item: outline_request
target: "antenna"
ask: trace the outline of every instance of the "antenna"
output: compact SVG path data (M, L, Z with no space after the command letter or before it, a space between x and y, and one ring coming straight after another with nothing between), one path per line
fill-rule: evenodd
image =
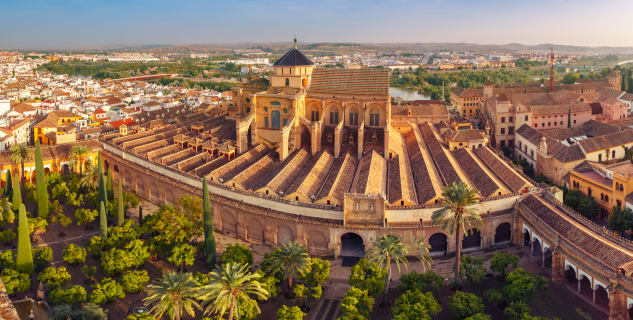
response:
M294 40L294 49L297 49L297 40L296 35L295 33Z

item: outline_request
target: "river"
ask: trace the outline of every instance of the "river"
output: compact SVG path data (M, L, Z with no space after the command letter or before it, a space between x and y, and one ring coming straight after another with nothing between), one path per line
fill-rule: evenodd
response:
M423 94L418 93L418 91L414 89L398 87L390 87L390 95L393 97L400 97L406 100L428 100L431 98L430 97Z

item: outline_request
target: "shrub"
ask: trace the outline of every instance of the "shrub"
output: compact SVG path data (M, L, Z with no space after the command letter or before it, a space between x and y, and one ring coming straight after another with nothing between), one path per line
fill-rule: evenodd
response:
M104 304L109 303L117 299L125 298L125 294L121 285L114 280L106 277L100 283L93 286L93 290L90 296L90 302L97 304Z
M506 319L511 320L521 320L525 319L526 316L529 316L530 311L531 311L529 307L525 302L521 301L517 301L510 303L510 304L504 311L504 313L506 317Z
M262 275L258 280L263 288L269 293L268 297L265 299L260 299L258 296L257 298L259 302L274 298L279 294L280 290L279 284L280 280L272 275L267 275L259 268L255 273Z
M383 291L384 289L386 274L386 268L380 268L377 264L370 262L366 259L360 259L360 261L352 268L349 283L352 286L364 290L368 290L369 295L373 296Z
M7 294L21 293L29 289L31 285L31 281L29 273L23 273L11 268L6 268L2 273L0 277L4 283Z
M95 209L92 210L83 208L80 208L75 211L74 218L76 219L78 227L79 226L84 225L90 223L94 221L98 215L98 211Z
M341 303L341 316L337 319L341 320L354 319L358 320L363 319L368 319L372 311L374 303L374 299L369 294L367 290L351 287L346 293Z
M188 244L178 244L173 247L170 256L166 259L170 262L182 269L186 266L192 266L195 261L196 247Z
M49 266L42 272L38 276L38 280L46 284L50 290L64 286L71 278L71 275L67 272L66 267L62 266L58 267Z
M65 320L69 319L78 320L108 320L107 312L100 307L91 303L87 304L83 304L81 308L74 309L69 305L65 304L54 306L51 313L53 320Z
M283 305L277 310L276 316L277 315L276 319L279 320L303 320L306 314L297 306L287 307L289 306Z
M93 257L97 257L101 255L105 248L105 243L101 237L101 236L98 235L91 237L86 247L88 253L92 255Z
M86 249L80 246L73 244L69 244L63 251L63 260L70 265L75 265L84 263L86 259Z
M222 254L221 259L220 259L223 264L231 262L236 262L242 264L248 264L249 266L253 264L253 257L250 249L243 245L239 244L230 244Z
M475 294L457 291L453 296L449 297L449 308L452 314L457 317L463 319L474 315L483 312L484 306L481 298L475 295Z
M400 290L404 292L410 290L430 291L437 292L444 284L444 278L439 275L431 270L427 271L427 272L418 274L416 271L413 271L408 274L403 274L401 277L401 281Z
M471 257L472 256L463 256L461 260L460 269L460 275L464 276L465 275L469 282L473 284L477 284L485 278L486 270L483 265L484 262L483 259Z
M124 271L132 267L133 263L129 253L122 249L116 248L112 248L102 254L101 259L101 266L106 276L113 276L121 274Z
M422 293L420 290L409 290L396 299L393 309L393 313L394 319L430 319L430 315L436 315L443 309L437 300L436 300L431 292Z
M491 320L491 316L483 313L479 313L472 316L466 318L465 320Z
M530 274L522 268L517 268L517 269L509 273L506 280L507 285L503 289L503 296L509 301L522 301L527 302L532 296L534 292L546 289L549 281L543 276Z
M141 312L143 313L135 314L131 314L126 317L125 320L155 320L155 317L151 315L152 314L145 312Z
M16 238L16 233L11 229L5 229L7 230L0 231L0 242L2 242L2 244L8 244L15 240Z
M56 305L61 304L65 304L74 305L84 303L86 300L87 295L84 287L80 285L75 285L67 289L57 288L51 291L48 296L52 304Z
M49 246L44 246L38 247L33 248L33 255L34 267L36 272L40 272L49 266L52 260L53 255L52 250Z
M120 281L124 291L127 293L137 293L143 290L144 286L148 283L149 277L147 271L143 270L134 270L132 271L128 271L123 274Z
M147 246L145 245L143 240L137 239L127 244L124 248L130 256L130 260L133 267L140 267L145 264L148 260L150 256L149 250Z
M495 253L490 260L490 269L498 273L505 275L506 269L507 267L512 266L514 269L518 266L519 258L515 255L504 252L500 253Z
M487 300L491 302L497 302L502 300L503 299L503 295L498 290L492 289L488 289L483 292L483 294L486 299Z
M7 250L5 251L0 251L0 271L1 269L10 268L15 268L15 262L14 255L12 250Z
M108 227L106 245L106 249L115 248L122 248L138 238L140 233L133 227L133 220L126 220L122 226L116 226ZM116 204L112 207L116 208Z

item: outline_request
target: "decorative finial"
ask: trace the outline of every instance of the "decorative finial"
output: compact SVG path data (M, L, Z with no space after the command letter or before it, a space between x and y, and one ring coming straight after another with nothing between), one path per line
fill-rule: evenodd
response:
M297 49L297 39L295 34L294 41L294 49Z

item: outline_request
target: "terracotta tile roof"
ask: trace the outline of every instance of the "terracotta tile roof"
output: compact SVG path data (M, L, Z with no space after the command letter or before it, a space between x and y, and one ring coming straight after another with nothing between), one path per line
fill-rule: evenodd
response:
M383 157L376 152L372 151L360 160L354 180L353 187L355 193L364 194L376 194L380 195L385 194L385 162Z
M20 103L14 106L13 105L13 110L20 113L31 112L36 111L36 108L31 105L32 104L24 103Z
M585 103L572 103L570 104L548 104L530 105L529 110L533 112L535 116L539 116L545 114L564 113L566 114L570 112L572 113L583 112L592 112L593 108L589 104Z
M437 167L446 185L462 181L458 174L445 153L443 148L440 144L432 130L429 122L419 125L420 131L424 140L427 145Z
M458 142L467 142L477 140L483 140L484 138L483 134L478 130L472 129L470 130L459 130L454 133L450 139L453 141Z
M387 160L388 162L388 202L393 203L402 199L402 189L400 173L400 165L399 156L397 156Z
M548 226L554 230L559 236L570 242L591 256L597 261L614 270L621 268L630 273L633 261L633 255L620 247L617 244L603 236L599 235L572 219L552 205L547 205L545 200L539 198L533 195L530 195L520 202Z
M278 194L285 192L292 183L297 177L306 167L309 163L310 156L310 152L304 149L300 149L297 153L294 154L278 174L272 179L268 182L267 187L274 192Z
M353 181L357 163L355 157L346 152L345 155L342 155L337 158L329 175L321 188L321 190L317 196L318 199L324 199L325 201L329 198L333 199L336 202L332 204L342 204L343 202L345 193L349 192Z
M416 192L419 203L422 204L437 196L432 186L433 185L417 140L414 132L412 130L405 134L406 148L410 162L413 179Z
M624 131L617 132L603 136L595 137L588 139L582 140L578 142L581 146L585 153L590 153L631 143L633 143L633 130L622 130Z
M310 167L306 168L306 175L298 178L291 186L286 194L297 193L310 200L314 195L315 199L320 187L329 173L329 168L331 168L334 162L334 157L328 151L324 151L315 157L315 160Z
M481 147L474 150L473 151L489 169L493 172L514 192L518 192L522 190L524 186L529 185L524 179L522 179L518 173L511 169L490 150L486 147Z
M465 147L451 151L451 153L462 169L476 188L484 197L488 197L494 195L499 188L497 185L476 162Z
M307 93L322 93L339 94L362 95L376 95L388 97L389 93L389 70L385 69L315 69L312 74L312 79Z
M269 153L270 149L261 144L259 144L245 153L241 155L235 159L213 171L211 174L215 179L220 180L220 179L224 182L226 182L247 168L255 162Z

